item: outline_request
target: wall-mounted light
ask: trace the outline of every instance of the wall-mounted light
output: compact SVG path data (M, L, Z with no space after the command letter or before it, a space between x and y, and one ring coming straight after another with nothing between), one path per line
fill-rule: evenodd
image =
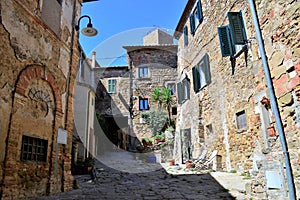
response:
M92 23L91 22L91 18L89 16L85 15L83 16L81 16L78 21L78 23L79 24L75 25L75 30L78 31L79 29L80 20L85 17L86 17L90 20L89 21L86 28L83 28L81 32L83 32L81 33L87 36L93 36L97 35L98 31L94 28L93 27Z

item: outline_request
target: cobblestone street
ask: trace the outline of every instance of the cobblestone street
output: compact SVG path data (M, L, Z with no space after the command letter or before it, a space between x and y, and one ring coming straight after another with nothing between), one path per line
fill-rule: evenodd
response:
M172 174L167 172L160 164L152 163L146 163L140 160L129 159L132 157L126 153L116 153L109 156L114 155L111 159L111 163L106 163L105 156L99 159L107 164L105 165L98 161L97 160L96 166L99 172L97 181L91 181L91 177L88 175L83 175L75 176L79 188L74 190L56 195L35 198L35 200L40 200L53 199L57 200L94 199L126 199L130 200L135 199L144 199L148 200L153 199L233 199L247 199L243 193L225 188L209 173L202 172L198 174L187 174L192 172L185 171L177 172L180 174ZM127 172L123 169L128 168L132 170L142 170L143 166L150 172L136 173ZM232 180L231 183L236 185L243 184L241 181ZM225 173L229 177L222 177L223 180L227 179L233 174L229 173ZM108 165L113 166L118 169L118 170L105 166ZM151 172L150 168L156 170ZM238 174L233 177L238 177ZM120 158L119 162L116 161Z

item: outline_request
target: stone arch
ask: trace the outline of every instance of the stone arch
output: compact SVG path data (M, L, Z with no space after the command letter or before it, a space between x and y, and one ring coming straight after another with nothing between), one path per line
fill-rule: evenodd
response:
M36 64L34 65L30 65L25 68L20 74L17 81L16 88L16 93L21 94L19 95L25 96L26 89L29 85L31 80L34 79L41 79L47 81L50 85L51 86L54 93L55 101L56 111L62 113L62 101L61 96L63 91L59 91L61 90L58 86L52 73L47 70L45 66Z

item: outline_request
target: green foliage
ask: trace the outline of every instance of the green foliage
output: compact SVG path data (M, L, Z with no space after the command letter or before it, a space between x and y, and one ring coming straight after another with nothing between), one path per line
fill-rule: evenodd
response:
M231 172L229 173L237 173L237 170L233 169L229 171Z
M151 130L152 131L152 135L154 135L158 134L162 132L164 127L166 126L168 119L168 115L165 111L159 110L152 110L142 113L142 117L144 118L146 123Z
M161 92L160 88L158 88L156 87L153 92L152 94L152 98L155 102L156 100L158 104L158 108L160 109L162 104L161 93Z
M155 139L164 139L165 138L165 134L157 134L153 137L155 137Z

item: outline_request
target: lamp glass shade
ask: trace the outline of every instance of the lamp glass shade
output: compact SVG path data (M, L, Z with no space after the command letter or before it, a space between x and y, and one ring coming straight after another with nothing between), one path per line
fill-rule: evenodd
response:
M83 28L81 32L83 32L81 33L87 36L93 36L97 35L98 31L94 28L90 27L85 27L87 28Z

